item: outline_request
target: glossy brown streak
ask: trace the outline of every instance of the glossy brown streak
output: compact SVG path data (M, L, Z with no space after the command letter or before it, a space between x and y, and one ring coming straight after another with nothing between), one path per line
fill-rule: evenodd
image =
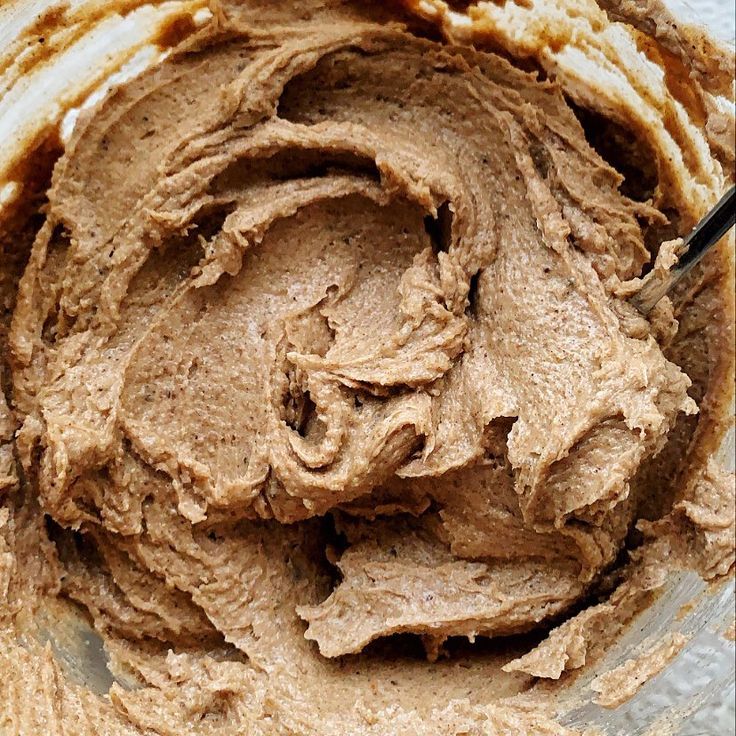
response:
M153 41L163 49L173 48L178 45L193 33L194 33L197 27L191 15L185 14L185 15L174 17L168 20L163 21L160 25L160 30Z
M682 104L693 122L700 127L704 125L706 116L702 101L687 71L679 58L665 49L655 40L638 31L633 31L639 50L664 71L666 86L674 98ZM665 127L681 148L686 165L693 171L698 171L697 155L691 142L685 138L676 119L676 114L669 99L662 107L643 85L638 85L638 90L647 101L660 111Z
M635 34L637 47L648 59L659 66L665 72L665 83L670 93L688 112L693 123L700 128L704 127L707 120L707 115L702 100L702 92L692 78L691 74L680 58L665 48L655 39L637 30Z
M50 49L47 41L50 34L65 24L67 8L64 4L58 6L54 6L44 11L36 17L33 23L26 28L20 41L25 41L28 47L35 46L31 53L25 53L20 71L28 70L36 64L48 59L56 52L54 48ZM19 63L16 55L9 55L4 59L0 60L0 73L4 72L12 63Z

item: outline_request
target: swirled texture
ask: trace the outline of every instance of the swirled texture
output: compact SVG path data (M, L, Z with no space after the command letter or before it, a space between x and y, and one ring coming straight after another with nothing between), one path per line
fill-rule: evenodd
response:
M110 707L136 728L171 734L199 714L192 732L337 733L384 733L388 722L408 733L560 733L559 727L531 705L466 700L471 683L493 680L494 701L527 689L530 676L555 679L584 664L598 630L615 631L661 581L665 557L723 576L734 563L728 532L727 483L715 467L687 482L692 492L664 518L641 526L656 553L635 555L611 598L567 620L536 649L528 642L496 654L455 654L449 637L506 636L547 628L598 592L644 505L653 503L640 479L675 427L698 412L688 375L663 352L677 328L669 301L660 305L651 326L626 302L651 258L648 243L667 223L663 211L621 193L622 176L593 149L559 86L491 54L422 39L398 27L370 22L357 10L298 27L277 23L202 39L113 93L81 119L54 173L46 214L21 279L8 338L18 460L51 526L49 548L64 594L86 607L116 661L140 687L112 686ZM429 662L396 659L395 634L420 634ZM365 700L377 680L396 689ZM421 694L442 687L438 704ZM657 268L673 253L664 247Z

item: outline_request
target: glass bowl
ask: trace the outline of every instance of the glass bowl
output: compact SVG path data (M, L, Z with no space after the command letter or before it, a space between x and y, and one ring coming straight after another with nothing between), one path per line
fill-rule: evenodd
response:
M736 664L733 641L725 634L733 630L736 599L733 578L716 586L705 584L695 573L683 573L671 577L653 605L643 612L595 666L587 668L560 697L564 725L581 729L590 728L607 736L662 736L729 736L736 734L734 700ZM106 693L113 682L101 638L81 619L60 611L52 604L37 620L40 639L49 643L70 678L100 694ZM644 684L633 698L611 711L592 702L591 680L630 658L646 642L659 640L666 634L677 631L687 635L688 642L676 658L659 674ZM714 35L733 43L734 14L732 0L698 0L698 12L682 0L670 0L669 5L678 16L709 26ZM721 443L717 459L728 470L734 471L734 431L733 426ZM59 627L60 615L65 624Z

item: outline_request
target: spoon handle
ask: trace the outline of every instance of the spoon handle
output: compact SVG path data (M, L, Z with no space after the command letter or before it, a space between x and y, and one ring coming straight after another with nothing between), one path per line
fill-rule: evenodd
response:
M676 268L671 271L668 280L647 283L632 300L637 309L644 315L648 314L657 302L679 282L729 230L736 222L736 186L730 189L684 240L684 252Z

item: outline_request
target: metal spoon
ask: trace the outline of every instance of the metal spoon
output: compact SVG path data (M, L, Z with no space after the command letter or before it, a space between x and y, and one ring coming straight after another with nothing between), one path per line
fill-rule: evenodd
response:
M670 271L667 278L662 280L653 280L646 284L642 288L630 301L645 317L660 299L673 289L673 288L736 223L736 187L732 187L684 240L684 252L677 266Z

